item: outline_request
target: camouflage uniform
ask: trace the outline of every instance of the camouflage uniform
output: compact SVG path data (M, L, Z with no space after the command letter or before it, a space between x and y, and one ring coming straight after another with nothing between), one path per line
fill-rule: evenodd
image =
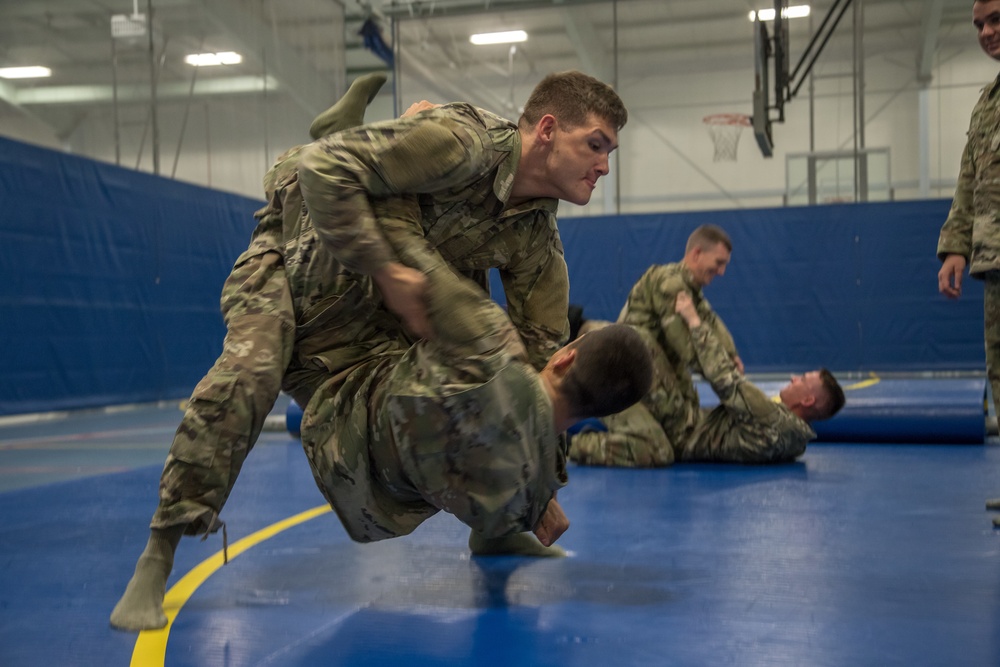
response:
M950 213L941 230L937 250L938 257L943 260L948 254L958 254L965 257L972 277L984 280L984 307L986 364L997 413L1000 414L1000 75L991 85L986 87L972 112L967 141L962 157L958 181Z
M344 381L360 366L389 353L399 353L410 344L396 319L385 310L369 275L405 252L407 265L428 271L451 267L485 283L486 269L498 267L505 288L510 317L524 341L530 361L540 368L567 335L568 276L555 220L556 200L538 199L506 207L522 148L515 124L467 105L454 103L413 117L351 129L285 153L263 179L268 204L254 215L259 220L249 247L238 260L223 289L222 308L228 329L223 354L195 389L168 456L160 486L160 503L150 525L155 529L184 524L192 535L218 526L218 516L281 388L305 406L321 384ZM372 208L393 206L392 196L415 194L421 214L418 226L403 224L406 248L389 246L387 223Z
M508 318L478 287L443 268L431 269L429 315L437 335L432 341L422 340L405 351L391 351L351 371L343 381L336 377L319 389L303 412L302 441L318 485L353 539L366 542L408 534L440 509L446 510L489 539L534 528L556 490L565 484L565 454L559 434L555 432L552 405L537 372L527 362L525 350Z
M743 463L774 463L791 461L804 453L806 444L817 436L808 423L790 411L783 403L772 401L740 373L736 367L730 352L723 347L715 331L704 323L691 331L698 360L704 376L720 400L720 405L711 410L701 410L700 419L686 442L675 452L678 461L736 462Z
M689 439L700 418L699 398L688 369L703 372L686 322L673 311L676 295L683 290L688 291L705 326L714 330L724 348L732 355L736 354L732 337L682 263L651 266L632 289L617 322L632 325L645 339L653 357L654 371L653 387L641 402L620 413L601 419L608 432L590 431L572 437L570 455L573 460L583 464L634 467L667 466L674 462L679 450Z
M633 406L607 422L610 429L618 424L620 430L608 430L611 437L597 440L592 436L609 434L581 433L572 438L570 457L583 464L640 466L668 465L674 461L697 462L770 463L791 461L804 453L807 443L817 436L810 426L781 403L772 401L738 371L732 355L718 329L704 321L690 332L696 363L720 400L720 404L711 410L696 407L685 419L691 420L684 440L670 441L648 409L641 405ZM630 439L620 438L623 428L629 428ZM576 443L582 436L585 444L581 449Z

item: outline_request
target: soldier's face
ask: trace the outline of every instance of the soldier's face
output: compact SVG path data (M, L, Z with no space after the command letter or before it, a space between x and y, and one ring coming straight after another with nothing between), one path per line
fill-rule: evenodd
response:
M694 248L686 262L687 266L695 282L701 287L709 285L715 277L724 275L732 254L724 243L718 243L709 249Z
M820 371L816 370L800 375L792 375L790 381L780 392L780 399L787 405L811 405L822 395L823 387Z
M988 0L984 2L975 2L973 6L973 22L978 34L978 39L981 47L986 54L995 59L1000 60L1000 0Z
M584 205L588 203L599 179L608 173L610 154L618 147L616 130L607 122L591 114L583 125L575 128L565 128L556 123L549 159L549 171L552 189L556 198L578 205Z

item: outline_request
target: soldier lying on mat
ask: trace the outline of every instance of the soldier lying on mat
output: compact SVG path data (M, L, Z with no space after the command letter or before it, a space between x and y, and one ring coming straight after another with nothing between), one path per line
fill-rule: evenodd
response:
M773 401L743 376L711 327L704 326L689 294L681 291L676 298L675 311L690 330L697 359L704 375L722 403L712 410L700 409L689 435L682 441L670 442L663 429L644 403L638 403L622 412L602 419L609 427L609 432L584 431L572 437L570 459L582 464L633 467L669 465L675 461L699 461L753 463L789 462L804 453L807 443L817 436L808 423L833 417L846 402L843 391L830 371L823 369L796 376L781 390L778 401ZM664 372L666 361L655 342L647 341L653 356L654 375Z

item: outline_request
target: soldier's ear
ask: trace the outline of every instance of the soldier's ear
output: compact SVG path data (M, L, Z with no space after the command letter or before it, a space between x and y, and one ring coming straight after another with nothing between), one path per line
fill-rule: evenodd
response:
M565 375L575 362L577 357L577 352L575 347L564 347L556 352L551 359L551 365L554 371L559 375Z
M555 118L552 114L545 114L536 125L536 137L539 142L545 144L553 143L557 127L557 122Z

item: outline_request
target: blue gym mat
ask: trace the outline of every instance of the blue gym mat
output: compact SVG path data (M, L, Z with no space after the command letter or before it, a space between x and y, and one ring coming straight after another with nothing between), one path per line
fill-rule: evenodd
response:
M843 409L833 419L812 424L820 442L980 444L985 440L986 382L984 378L944 378L885 379L872 378L856 382L842 382L847 400ZM297 437L302 417L302 410L293 400L286 410L287 430ZM698 382L697 387L703 407L718 405L718 399L706 382ZM768 381L755 383L768 395L776 396L787 381ZM587 420L592 427L602 428L599 421Z

